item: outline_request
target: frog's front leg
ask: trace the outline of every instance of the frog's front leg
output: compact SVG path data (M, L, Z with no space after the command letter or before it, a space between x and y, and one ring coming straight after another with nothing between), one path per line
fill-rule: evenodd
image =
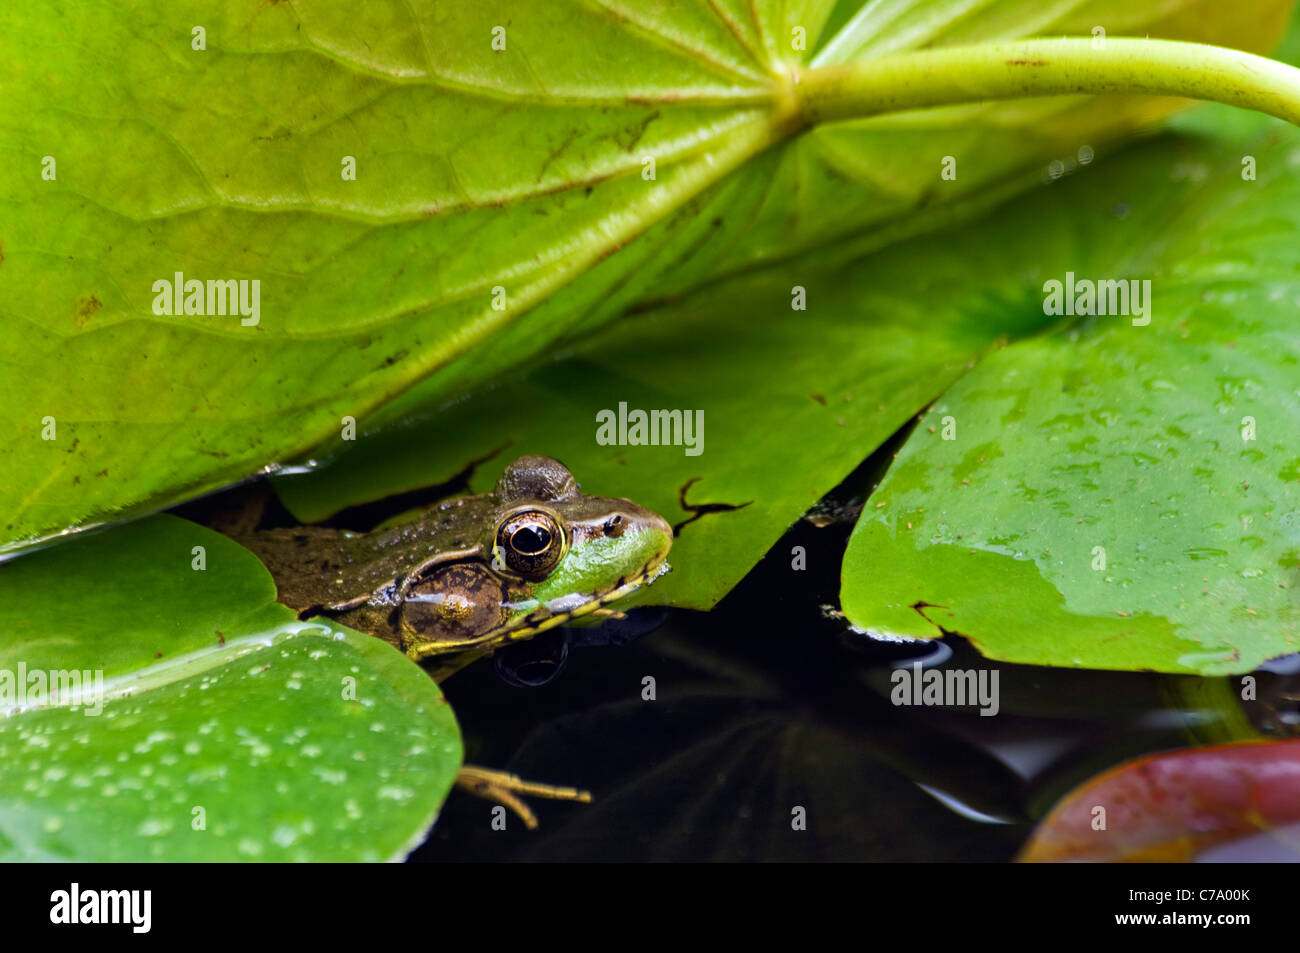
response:
M602 623L610 620L625 621L628 617L625 612L605 607L599 607L586 614L585 618Z
M456 779L456 786L474 795L506 806L518 816L531 831L539 826L536 817L520 795L589 803L593 800L590 792L570 787L562 787L526 781L516 775L501 771L470 765L463 765Z

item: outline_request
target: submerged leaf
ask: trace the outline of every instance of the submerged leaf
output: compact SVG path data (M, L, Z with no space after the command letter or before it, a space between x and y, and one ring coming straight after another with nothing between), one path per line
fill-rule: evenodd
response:
M1052 811L1035 832L1019 859L1025 862L1078 861L1127 861L1150 862L1189 861L1209 847L1300 821L1300 740L1271 742L1248 742L1166 752L1129 761L1076 788Z

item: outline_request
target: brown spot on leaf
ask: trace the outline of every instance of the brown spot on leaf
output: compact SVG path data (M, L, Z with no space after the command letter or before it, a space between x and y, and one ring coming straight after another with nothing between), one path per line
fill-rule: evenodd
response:
M612 138L625 152L630 153L634 150L641 140L651 123L660 117L660 111L656 109L637 124L620 134L615 134Z
M84 328L86 324L95 313L101 309L102 305L98 297L93 295L80 299L77 304L75 321L78 329Z

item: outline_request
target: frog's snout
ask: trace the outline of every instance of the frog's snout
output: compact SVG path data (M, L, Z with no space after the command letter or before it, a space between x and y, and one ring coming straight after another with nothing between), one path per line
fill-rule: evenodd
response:
M583 565L590 569L599 566L601 576L610 575L611 580L621 577L631 578L658 567L667 555L673 541L672 526L657 513L625 499L593 498L585 503L586 513L575 516L568 525L571 536L570 558L574 566Z
M624 521L631 524L623 530L643 534L647 540L651 541L661 558L666 555L672 544L674 536L672 526L662 516L651 510L632 505L625 514L621 514Z

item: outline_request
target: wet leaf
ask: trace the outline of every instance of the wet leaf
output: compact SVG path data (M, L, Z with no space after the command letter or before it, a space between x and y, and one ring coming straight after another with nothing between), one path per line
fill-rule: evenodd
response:
M1295 651L1300 642L1300 395L1300 344L1293 316L1300 296L1295 255L1300 193L1292 168L1300 138L1294 130L1269 123L1253 138L1215 143L1191 140L1134 155L1111 175L1077 183L1071 198L1083 214L1067 225L1075 242L1046 243L1032 260L1034 279L1149 279L1150 324L1130 315L1081 318L993 354L940 398L922 420L863 514L845 558L842 604L851 621L874 632L923 637L958 631L991 657L1038 664L1212 674L1249 671L1268 658ZM1243 154L1258 161L1259 179L1243 180ZM1196 122L1211 129L1216 109Z
M667 299L715 276L829 244L865 228L876 245L931 224L914 210L1029 184L1028 170L1131 131L1168 112L1170 100L1062 100L946 110L837 125L793 139L786 94L791 67L955 42L1089 31L1100 16L1117 31L1267 48L1289 4L1259 0L1224 11L1211 1L1069 5L1066 13L1019 1L866 4L825 35L833 3L671 3L651 17L634 4L387 0L356 4L121 0L80 3L74 16L47 0L0 12L0 59L9 64L0 103L0 307L5 426L0 429L0 545L12 545L204 491L309 450L420 381L420 387L386 414L455 395L647 301ZM257 314L247 287L247 316L205 299L201 314L158 314L175 278L259 283ZM938 185L939 161L954 151L962 156L958 179Z
M432 823L460 765L461 745L456 721L431 678L383 642L336 625L301 623L275 600L274 584L254 556L221 535L174 517L158 517L31 554L0 572L0 699L6 710L0 727L0 857L7 860L400 860ZM193 569L199 546L207 568Z
M1026 862L1077 861L1113 862L1118 861L1155 862L1188 861L1213 846L1300 822L1300 740L1241 743L1171 751L1128 761L1078 787L1056 806L1035 832L1019 859ZM1104 819L1104 829L1097 829L1099 817Z

